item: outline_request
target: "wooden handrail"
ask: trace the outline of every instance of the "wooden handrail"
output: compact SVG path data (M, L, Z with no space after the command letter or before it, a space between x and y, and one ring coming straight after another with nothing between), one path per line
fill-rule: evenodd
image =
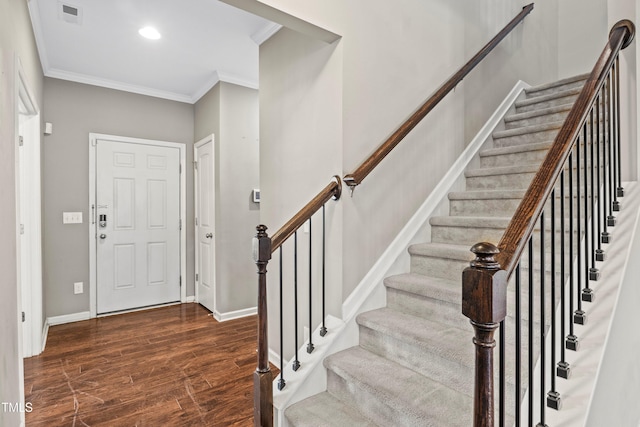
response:
M472 58L451 77L438 88L421 107L417 110L383 143L353 172L345 176L343 180L352 190L364 180L377 166L443 98L461 82L468 74L474 68L533 10L535 4L531 3L523 8L521 12L515 17L489 42Z
M579 132L586 120L590 109L605 81L608 72L611 68L620 50L626 48L634 38L635 30L634 24L628 20L622 20L615 24L610 33L609 39L568 116L558 133L539 170L533 179L502 238L498 246L500 253L496 255L496 259L500 265L501 269L507 271L508 277L512 274L525 247L528 238L531 234L560 174L569 155L574 145Z
M316 212L330 199L338 200L341 196L342 184L339 176L334 176L332 181L322 190L308 203L274 234L271 239L271 248L273 254L280 246Z

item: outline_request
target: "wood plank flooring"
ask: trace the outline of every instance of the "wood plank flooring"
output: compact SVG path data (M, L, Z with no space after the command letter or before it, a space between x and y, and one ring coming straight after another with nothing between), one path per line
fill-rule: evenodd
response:
M212 318L208 311L197 304L183 304L50 327L46 349L42 354L25 360L25 400L32 403L33 411L25 415L28 426L253 426L253 375L256 365L256 316L221 323Z

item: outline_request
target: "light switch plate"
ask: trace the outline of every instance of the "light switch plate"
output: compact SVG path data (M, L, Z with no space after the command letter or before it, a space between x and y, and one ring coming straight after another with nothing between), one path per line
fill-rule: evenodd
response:
M82 212L63 212L63 224L75 224L82 223L83 219Z
M75 282L74 285L74 294L82 294L83 292L83 282Z

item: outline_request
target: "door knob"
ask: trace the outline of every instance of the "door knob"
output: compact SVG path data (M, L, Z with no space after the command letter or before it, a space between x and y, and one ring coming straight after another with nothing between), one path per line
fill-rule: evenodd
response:
M211 239L213 236L213 234L212 233L208 233L204 236L207 238Z
M100 234L100 239L105 239L107 237L106 234Z

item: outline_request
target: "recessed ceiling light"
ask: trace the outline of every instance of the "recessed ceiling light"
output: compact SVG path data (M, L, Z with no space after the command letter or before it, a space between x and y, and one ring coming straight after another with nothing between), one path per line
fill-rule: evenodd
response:
M161 34L155 28L149 26L142 28L139 30L139 34L147 39L156 40L161 38Z

